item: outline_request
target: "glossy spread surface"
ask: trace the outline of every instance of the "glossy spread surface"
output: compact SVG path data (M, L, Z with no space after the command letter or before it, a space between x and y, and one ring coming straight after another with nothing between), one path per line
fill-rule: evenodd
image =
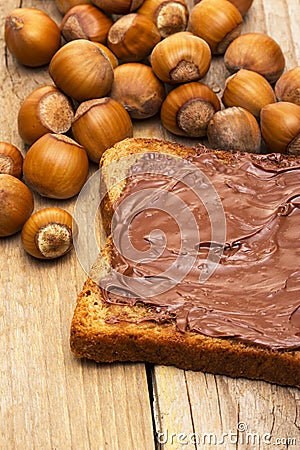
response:
M231 164L225 164L210 152L201 152L197 155L187 157L184 161L166 155L146 154L133 166L122 195L114 206L112 264L113 269L100 283L105 302L131 304L142 302L149 306L149 317L142 320L167 321L173 319L180 331L190 330L212 337L235 338L245 342L277 349L300 349L300 166L296 162L285 167L280 155L253 155L237 153L231 156Z

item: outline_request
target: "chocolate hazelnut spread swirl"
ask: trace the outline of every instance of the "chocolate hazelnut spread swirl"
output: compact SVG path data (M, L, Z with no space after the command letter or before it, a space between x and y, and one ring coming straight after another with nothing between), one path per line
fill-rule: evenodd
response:
M105 302L133 305L140 301L149 307L149 316L142 320L168 321L174 320L178 329L183 332L187 330L212 337L237 339L244 342L275 349L290 350L300 349L300 161L283 165L279 154L265 155L253 155L240 153L230 154L230 164L220 160L214 153L200 151L197 155L187 157L179 168L182 174L178 177L178 158L155 154L146 154L133 165L123 193L114 206L115 211L112 230L113 244L110 273L100 283Z

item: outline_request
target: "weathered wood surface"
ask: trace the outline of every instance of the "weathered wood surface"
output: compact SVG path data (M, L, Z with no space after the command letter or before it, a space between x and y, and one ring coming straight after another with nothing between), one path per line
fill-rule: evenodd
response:
M41 262L27 256L20 246L20 235L0 240L0 340L2 360L0 381L1 449L54 449L59 450L80 449L153 449L157 446L163 449L237 449L300 448L300 391L259 382L183 371L174 368L157 366L147 373L144 364L97 365L92 362L74 360L69 349L69 327L76 299L86 276L74 252L57 261ZM20 104L27 94L37 87L51 82L46 68L32 70L20 66L6 50L1 32L0 87L0 141L11 141L26 153L17 131L17 112ZM279 42L285 54L288 69L300 63L300 0L255 0L245 20L244 31L265 31ZM48 12L59 23L61 18L52 0L9 0L0 3L1 30L6 16L14 7L29 6L38 7ZM135 124L135 135L158 137L181 141L163 130L155 118ZM221 94L226 72L221 58L216 58L205 80ZM51 205L58 205L73 213L75 199L59 202L43 199L35 194L35 209ZM194 1L188 1L190 7Z

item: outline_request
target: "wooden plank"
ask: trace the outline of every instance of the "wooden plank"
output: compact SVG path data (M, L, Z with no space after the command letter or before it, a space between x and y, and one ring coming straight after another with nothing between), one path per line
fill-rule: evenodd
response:
M276 8L273 2L265 0L264 3L264 12L267 29L267 33L275 39L280 45L285 56L287 70L299 64L299 59L297 59L297 54L295 50L295 45L299 45L300 32L299 21L299 10L300 8L299 1L294 3L292 7L290 4L288 8L289 1L282 1L276 2ZM293 20L293 28L289 26L287 27L284 25L288 24L291 17L295 18L298 23L296 24Z
M156 440L160 448L165 449L171 448L176 449L184 448L190 450L196 448L193 444L187 440L181 446L181 435L185 434L190 437L194 431L193 418L191 414L191 406L186 381L185 372L174 367L159 366L155 366L152 374L153 378L154 406L154 412L156 431Z
M238 449L269 448L275 446L279 448L298 448L300 444L300 430L299 426L300 408L300 390L281 387L266 383L206 374L180 371L174 368L159 366L154 369L153 374L156 399L156 429L161 450L225 448L229 450ZM281 46L286 58L286 70L300 64L299 52L300 32L299 24L300 10L299 0L291 1L277 0L276 3L269 0L255 0L245 19L242 33L252 31L266 33L272 36ZM220 98L227 74L221 57L213 59L212 65L204 81L216 90ZM194 2L189 2L190 8Z
M0 240L0 271L1 275L0 292L0 341L2 358L0 382L1 401L0 449L55 449L60 450L75 449L119 449L125 444L127 448L143 448L152 450L154 446L151 411L145 367L144 364L100 366L94 363L78 361L72 357L69 347L69 327L77 296L86 277L74 252L59 260L51 262L37 261L25 254L20 245L20 234ZM17 132L17 112L22 101L32 90L43 84L53 84L46 67L32 70L22 66L7 52L1 34L0 85L0 109L1 113L0 140L11 142L19 147L25 156L25 148ZM53 0L11 0L0 3L0 17L3 26L5 16L16 7L37 7L46 11L59 23L61 19ZM35 196L35 210L48 206L60 206L72 213L75 200L55 201Z
M300 42L299 19L299 0L286 0L285 3L289 15L288 22L289 23L294 47L295 65L299 65L300 57Z
M239 449L267 448L268 444L273 446L281 443L282 447L289 441L291 446L299 445L300 439L300 433L296 421L299 414L299 391L295 389L290 389L263 382L255 382L243 379L235 379L207 374L196 374L192 372L186 372L188 394L191 406L194 426L195 439L197 443L197 448L205 450L211 448L212 445L223 445L228 450Z
M286 448L288 442L291 448L298 448L300 440L299 415L300 411L300 395L299 390L277 386L269 383L252 381L244 379L233 379L229 377L178 370L172 367L156 366L153 371L156 414L156 420L157 440L161 450L176 449L193 449L206 450L212 448L226 448L226 450L240 449L267 448L275 445L281 448Z

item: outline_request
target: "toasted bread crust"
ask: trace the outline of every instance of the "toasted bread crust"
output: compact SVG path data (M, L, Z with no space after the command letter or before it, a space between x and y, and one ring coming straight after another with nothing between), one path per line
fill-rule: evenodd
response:
M86 282L78 298L71 326L70 344L74 356L90 358L98 362L129 361L143 361L156 364L174 365L182 369L208 372L236 377L243 377L259 380L263 380L283 385L300 387L300 352L273 350L253 345L229 338L214 338L190 331L182 332L178 331L174 321L165 322L142 320L150 314L146 304L136 304L135 306L108 304L104 301L101 290L97 284L97 277L104 277L108 270L101 259L100 266L96 263L91 276ZM127 139L106 152L101 162L101 167L107 167L118 158L148 151L160 151L182 157L195 153L196 149L151 139ZM109 192L102 213L107 214L106 221L107 230L109 229L113 206L125 186L125 182ZM230 164L232 155L221 150L213 152L226 164ZM104 260L110 262L110 238L103 252ZM288 157L283 160L283 165L288 165L290 160L296 162L294 157ZM124 167L125 173L129 167Z
M74 356L90 358L98 362L129 361L145 361L156 364L173 365L181 369L207 372L235 377L244 377L252 379L259 379L279 384L300 387L300 351L275 351L248 345L229 339L218 339L191 332L182 333L176 330L174 323L139 322L139 324L126 322L126 317L141 321L146 312L142 305L131 307L105 304L101 296L101 290L92 279L88 279L78 299L71 327L71 348ZM114 323L116 317L121 317L123 321Z

